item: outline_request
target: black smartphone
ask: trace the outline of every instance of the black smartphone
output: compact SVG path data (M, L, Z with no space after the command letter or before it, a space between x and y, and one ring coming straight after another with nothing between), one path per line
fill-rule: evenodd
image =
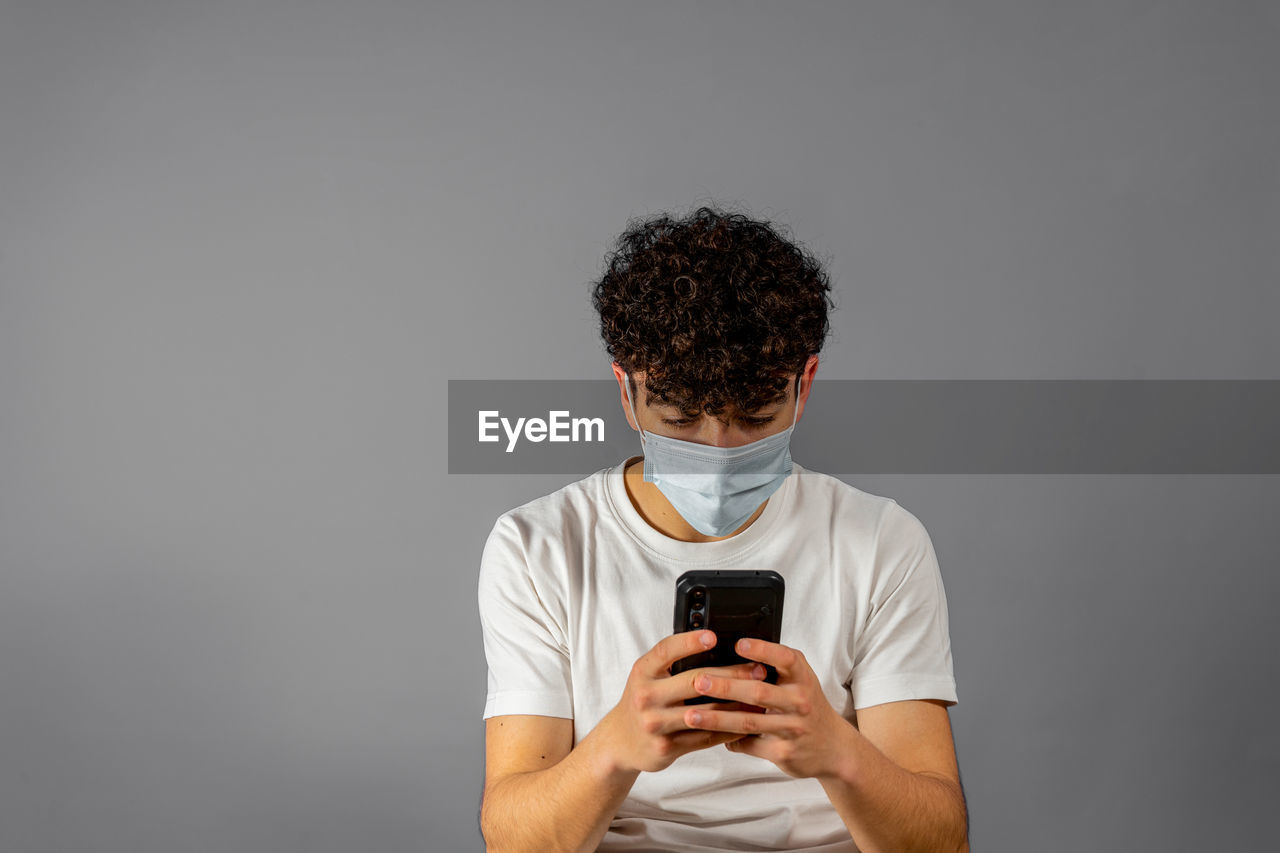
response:
M785 583L779 573L769 570L692 570L681 575L676 584L674 634L703 628L711 630L717 635L717 644L711 649L677 661L670 667L672 676L691 669L712 666L728 666L748 662L735 649L738 640L744 637L779 643ZM684 700L687 705L720 701L708 695ZM777 683L777 673L774 667L766 665L766 682Z

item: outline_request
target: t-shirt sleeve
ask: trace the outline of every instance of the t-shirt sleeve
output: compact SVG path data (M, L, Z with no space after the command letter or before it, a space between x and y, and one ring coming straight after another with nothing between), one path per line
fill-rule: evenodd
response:
M950 643L947 604L939 565L928 531L914 515L893 500L882 515L876 543L871 610L855 642L854 664L848 681L855 709L896 701L916 699L938 699L954 705L957 701Z
M573 718L573 708L569 658L562 629L550 615L534 583L526 553L516 525L507 514L497 520L484 547L479 575L478 602L487 667L487 695L483 718L512 714L521 714Z

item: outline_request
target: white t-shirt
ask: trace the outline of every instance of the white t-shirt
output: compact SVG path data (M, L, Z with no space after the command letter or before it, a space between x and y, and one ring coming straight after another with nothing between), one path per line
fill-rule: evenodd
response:
M918 519L892 499L871 494L797 464L754 523L738 535L715 542L684 542L667 537L646 523L630 501L622 478L626 461L499 516L484 548L479 578L479 605L488 670L488 694L483 716L540 715L574 719L575 745L618 703L634 661L672 632L676 578L689 569L770 569L784 577L785 593L780 643L799 649L815 671L832 706L852 721L855 709L903 699L956 700L944 586L930 537ZM662 771L640 773L598 850L729 851L790 850L829 853L858 850L817 779L791 778L767 760L718 746L685 754Z

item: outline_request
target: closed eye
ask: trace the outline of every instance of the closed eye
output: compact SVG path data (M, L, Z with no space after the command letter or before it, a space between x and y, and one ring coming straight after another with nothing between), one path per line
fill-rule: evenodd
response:
M776 416L771 415L769 416L747 417L745 416L739 419L743 424L753 427L758 427L766 425L774 421ZM672 426L687 426L695 421L691 418L663 418L662 423Z

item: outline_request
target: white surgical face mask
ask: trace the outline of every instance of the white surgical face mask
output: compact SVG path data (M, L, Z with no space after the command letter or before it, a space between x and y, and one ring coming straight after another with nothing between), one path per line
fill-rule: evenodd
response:
M793 468L789 447L798 414L798 381L793 423L787 429L742 446L724 447L701 444L646 432L639 426L631 391L631 380L628 375L625 382L630 408L640 433L644 455L644 481L655 484L680 515L699 532L712 537L724 537L738 528L781 486Z

